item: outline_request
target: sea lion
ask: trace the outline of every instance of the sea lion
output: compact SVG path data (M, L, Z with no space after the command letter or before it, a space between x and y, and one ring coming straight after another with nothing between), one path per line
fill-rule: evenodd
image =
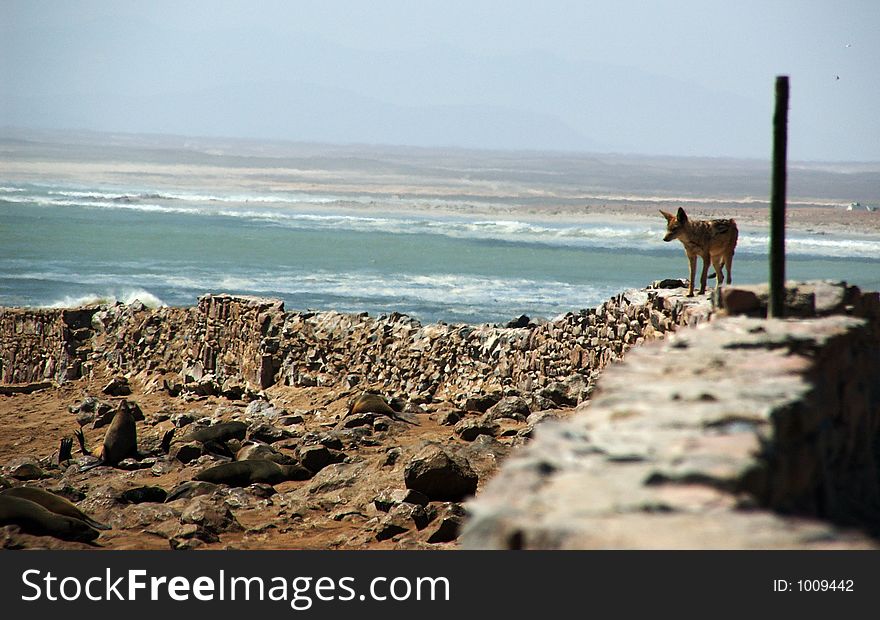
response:
M0 496L0 526L7 525L17 525L26 533L39 536L49 535L60 539L88 543L94 541L99 535L98 530L81 520L68 516L54 513L41 505L27 499L4 494Z
M225 463L205 469L194 476L193 480L233 486L246 486L256 483L267 483L272 485L291 480L305 480L312 477L313 473L300 464L280 465L271 460L254 460L236 461Z
M200 481L185 481L173 488L168 494L165 500L166 503L174 501L181 498L188 499L201 495L211 494L218 488L216 484Z
M420 423L406 417L399 411L395 410L383 396L369 392L365 392L351 403L345 417L355 414L364 413L372 413L385 415L393 419L416 425Z
M249 442L244 445L236 452L234 460L238 461L251 460L269 460L282 465L293 464L296 460L265 443Z
M173 438L174 429L165 434L162 444L167 454L170 449L172 442L188 443L193 441L201 443L206 451L231 458L235 457L235 450L230 448L228 442L235 440L242 441L245 437L248 425L239 421L232 421L220 423L193 431L176 440Z
M239 421L221 422L220 423L204 428L189 433L182 438L183 441L197 441L204 444L210 442L224 443L231 439L244 440L247 429L247 424Z
M0 496L8 496L22 498L37 503L55 514L67 516L80 520L97 529L106 530L112 529L111 526L96 521L85 514L74 504L63 497L42 489L34 487L15 487L0 491Z
M116 465L125 458L138 457L137 444L136 423L133 415L126 401L121 401L119 408L105 434L102 445L94 451L90 451L86 448L84 434L80 428L75 433L82 453L96 457L101 460L98 464Z

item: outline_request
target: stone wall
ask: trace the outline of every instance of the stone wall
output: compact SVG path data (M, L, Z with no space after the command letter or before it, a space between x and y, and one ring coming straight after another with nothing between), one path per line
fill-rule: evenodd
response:
M641 347L605 371L591 400L566 422L538 427L533 441L503 464L499 473L467 508L472 515L462 536L466 548L823 548L859 545L841 525L880 537L880 304L876 293L863 294L854 287L809 284L789 290L790 310L805 318L782 320L731 316L677 332L668 339ZM733 313L736 299L750 299L743 311L760 314L761 287L727 288L726 312Z
M484 325L457 325L435 324L423 326L411 318L397 314L375 319L368 316L327 313L306 314L292 313L286 317L280 341L282 380L289 385L333 385L342 380L352 384L371 385L413 396L449 399L467 393L485 393L513 389L526 392L578 375L590 380L592 374L623 355L632 346L660 337L688 316L684 306L700 306L697 302L686 303L677 298L661 296L659 291L631 291L612 298L597 308L567 314L556 320L515 328Z
M376 318L367 315L330 312L286 312L279 300L223 295L203 295L196 307L149 309L138 303L73 311L51 310L5 310L0 327L4 335L2 355L5 382L23 382L51 376L59 380L74 378L103 362L116 371L127 373L179 373L184 387L197 383L209 391L222 392L224 385L242 382L255 391L281 382L296 386L331 385L369 386L411 397L448 399L466 394L514 390L527 392L572 377L583 379L581 392L587 391L595 373L634 346L663 336L678 326L707 319L711 310L707 299L684 299L676 288L623 292L596 308L569 313L553 321L528 322L522 327L426 324L396 313ZM72 327L72 316L82 323L79 327Z
M82 363L89 353L90 342L93 334L90 328L93 309L49 309L43 310L8 308L0 308L0 383L11 384L30 383L46 380L63 381L81 377Z
M260 388L274 384L277 371L278 333L284 320L283 303L278 300L242 296L204 295L195 308L163 308L152 310L141 307L116 306L97 315L101 323L101 331L106 335L103 348L95 359L106 359L114 369L123 372L179 372L182 379L194 382L203 382L231 380L245 382Z

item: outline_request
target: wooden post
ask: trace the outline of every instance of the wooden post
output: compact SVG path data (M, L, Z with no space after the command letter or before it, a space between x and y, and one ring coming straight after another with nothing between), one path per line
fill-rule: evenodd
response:
M770 290L768 316L779 318L784 317L785 289L785 231L786 185L787 120L789 93L789 76L777 76L775 86L775 110L773 120L773 153L770 216L770 244L769 253L770 263L769 286Z

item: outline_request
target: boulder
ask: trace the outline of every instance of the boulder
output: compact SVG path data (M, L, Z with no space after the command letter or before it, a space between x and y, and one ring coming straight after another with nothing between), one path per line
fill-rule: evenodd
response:
M472 441L480 435L488 435L493 437L497 436L500 430L500 425L492 420L482 416L478 418L467 418L460 421L454 426L453 430L455 434L465 441Z
M436 444L427 444L407 464L404 471L404 480L406 487L422 492L433 501L461 501L464 497L475 494L479 478L466 460L455 455L448 449Z
M466 411L477 411L484 413L491 407L501 401L502 395L499 391L495 393L471 396L466 399L464 407Z
M486 412L488 419L508 418L524 422L531 411L527 402L524 398L517 396L509 396L501 399L498 403L491 407Z
M399 503L392 507L385 516L380 519L377 526L376 539L380 541L388 539L408 531L414 526L417 530L422 530L429 524L433 517L433 510L422 505L406 503Z
M160 487L156 486L142 486L130 489L123 492L119 498L121 502L133 504L146 503L164 503L168 496L168 493Z
M436 509L436 514L433 520L423 533L428 533L426 541L431 544L445 543L454 541L458 538L462 524L466 516L466 511L460 503L446 502Z
M388 512L395 506L399 504L404 503L426 506L429 502L429 498L424 494L413 489L389 489L384 490L375 498L374 503L376 509L382 512Z
M510 321L505 324L505 328L526 328L529 327L530 319L527 315L523 314L517 318Z
M218 495L201 495L191 500L184 509L180 517L180 521L183 526L189 525L196 526L196 530L191 530L191 536L202 539L206 542L214 542L219 539L219 534L232 531L242 531L242 527L229 508L225 505L222 497ZM176 537L182 537L179 533Z
M102 389L102 393L111 396L127 396L131 394L131 389L128 380L124 377L118 376L110 380Z
M303 466L311 471L316 473L332 463L340 463L344 458L344 454L336 450L332 450L323 445L313 445L300 448L298 452L299 459Z
M189 463L200 457L205 453L203 445L199 442L193 441L194 442L172 444L169 452L169 456L185 464Z

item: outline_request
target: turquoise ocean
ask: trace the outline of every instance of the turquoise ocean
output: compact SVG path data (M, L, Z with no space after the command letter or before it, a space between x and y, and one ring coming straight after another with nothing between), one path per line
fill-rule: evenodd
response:
M87 303L140 300L148 305L193 305L200 294L224 292L282 298L288 310L333 310L379 314L402 311L424 322L503 323L522 314L547 318L595 305L628 288L643 287L655 279L688 275L681 244L662 242L664 220L590 220L505 216L468 215L463 205L454 205L456 215L437 215L414 200L284 192L240 193L173 191L163 188L4 181L0 175L0 306L73 306ZM880 238L790 231L787 238L787 278L845 280L871 290L880 290ZM767 231L742 229L734 265L735 284L767 281Z

